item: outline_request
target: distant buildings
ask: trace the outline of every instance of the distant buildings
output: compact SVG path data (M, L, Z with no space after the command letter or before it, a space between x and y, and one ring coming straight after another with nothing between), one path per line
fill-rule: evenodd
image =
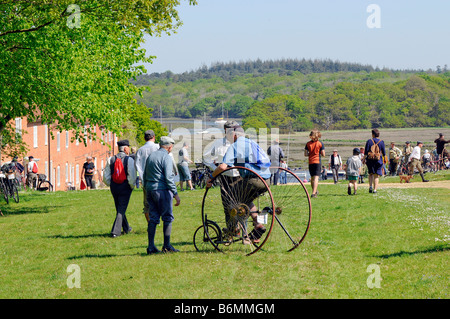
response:
M62 190L66 190L69 183L78 190L80 186L82 168L87 156L91 156L95 165L95 170L94 181L98 184L102 179L102 172L108 158L117 153L117 138L114 133L107 131L102 128L97 126L93 128L95 135L99 138L98 140L88 139L86 147L83 142L71 141L73 134L68 131L60 132L52 129L51 125L43 124L39 122L28 122L26 118L15 118L15 127L17 132L25 131L22 137L29 150L27 155L23 158L19 158L19 162L24 164L28 163L28 156L33 156L39 167L39 174L45 174L53 185L55 191ZM11 159L2 155L2 163ZM51 138L50 132L53 132L54 139Z

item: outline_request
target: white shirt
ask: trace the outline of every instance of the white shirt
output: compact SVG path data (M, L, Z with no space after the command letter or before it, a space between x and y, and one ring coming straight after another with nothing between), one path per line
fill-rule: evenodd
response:
M38 167L36 162L33 160L32 160L28 163L27 167L27 171L28 173L32 173L34 165L35 163L37 167Z
M417 146L415 147L414 147L412 152L409 158L409 162L413 158L420 160L421 156L420 157L421 151L421 147Z
M191 160L189 160L189 155L188 150L184 147L179 151L178 164L187 163Z
M222 163L222 160L227 150L230 145L229 141L225 138L221 138L217 139L210 145L206 148L203 154L203 163L206 165L213 171L216 169L216 165L214 164L218 164Z

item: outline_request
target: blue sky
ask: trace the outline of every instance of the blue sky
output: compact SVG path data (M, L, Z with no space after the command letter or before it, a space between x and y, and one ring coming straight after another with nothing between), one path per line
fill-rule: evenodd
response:
M174 35L155 38L148 38L143 46L149 54L157 57L152 64L145 65L148 73L170 70L175 73L194 70L204 65L209 66L215 62L278 59L284 58L329 59L345 62L354 62L398 69L435 69L437 65L450 67L450 1L446 0L332 0L303 1L298 0L198 0L198 6L188 6L186 0L181 0L182 4L178 9L183 24ZM375 3L380 9L380 18L381 28L369 28L366 21L373 12L367 12L367 7Z

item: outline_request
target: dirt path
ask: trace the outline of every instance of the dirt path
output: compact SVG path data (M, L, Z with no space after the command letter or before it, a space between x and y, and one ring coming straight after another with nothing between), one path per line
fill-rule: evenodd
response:
M421 182L401 183L379 183L378 186L379 189L384 188L441 188L450 189L450 180L445 180L447 181L433 181L425 183ZM368 184L367 181L363 184L358 184L358 187L363 187L367 186L368 188Z

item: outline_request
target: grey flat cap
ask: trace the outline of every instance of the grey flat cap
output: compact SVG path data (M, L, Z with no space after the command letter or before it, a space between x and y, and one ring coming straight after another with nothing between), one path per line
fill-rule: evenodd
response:
M168 136L162 136L160 139L160 143L158 143L162 146L164 145L175 144L175 141L173 139Z

